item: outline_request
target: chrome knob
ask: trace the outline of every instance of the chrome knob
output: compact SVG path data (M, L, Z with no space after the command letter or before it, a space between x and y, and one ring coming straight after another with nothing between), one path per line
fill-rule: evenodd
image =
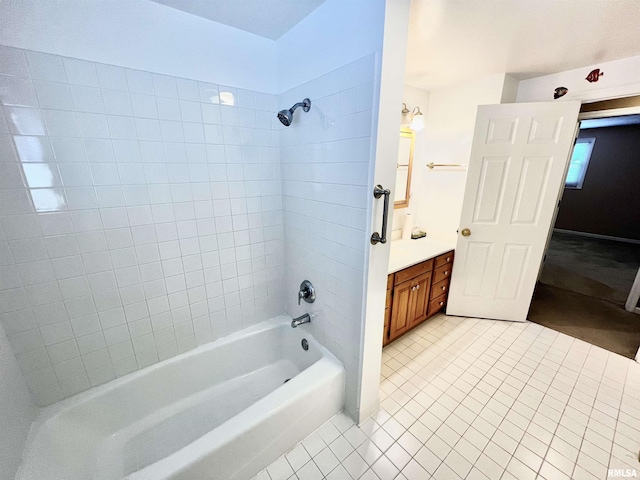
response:
M316 300L315 290L313 286L310 281L304 280L300 285L300 289L298 293L298 304L299 306L302 298L308 303L312 303Z

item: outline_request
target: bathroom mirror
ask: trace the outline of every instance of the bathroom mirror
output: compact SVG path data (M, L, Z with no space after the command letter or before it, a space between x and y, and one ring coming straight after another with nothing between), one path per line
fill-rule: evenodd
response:
M400 132L400 138L397 164L396 181L394 197L394 208L404 208L409 206L411 177L414 146L414 133L411 129L402 128Z

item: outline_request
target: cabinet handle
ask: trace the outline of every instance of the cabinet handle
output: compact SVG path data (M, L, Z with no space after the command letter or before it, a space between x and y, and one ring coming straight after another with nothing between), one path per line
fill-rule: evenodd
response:
M442 291L445 291L447 289L445 288L447 287L443 286L441 287Z
M439 301L439 306L443 306L444 304L444 303L442 300L440 303Z
M449 274L448 270L447 272L446 270L444 273L445 276L448 276Z
M416 287L414 286L410 289L413 291L417 290L416 289Z
M451 257L447 257L446 260L448 262L452 261L451 260Z
M418 290L419 290L420 285L418 285L415 287L417 291Z

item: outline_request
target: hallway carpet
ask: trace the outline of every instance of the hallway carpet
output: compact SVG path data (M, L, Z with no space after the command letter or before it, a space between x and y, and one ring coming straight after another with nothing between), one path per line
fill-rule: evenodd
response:
M628 312L621 306L608 301L554 287L539 282L535 291L528 318L531 321L632 359L634 358L640 346L640 315Z
M621 305L625 303L629 293L640 264L640 245L586 237L554 231L549 247L540 281L545 284L582 294L607 300Z

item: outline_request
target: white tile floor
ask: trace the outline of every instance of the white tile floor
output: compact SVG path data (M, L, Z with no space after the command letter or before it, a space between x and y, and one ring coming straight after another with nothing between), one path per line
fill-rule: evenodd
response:
M584 342L535 324L457 318L439 315L384 349L381 388L382 408L376 416L359 427L344 415L338 415L258 475L257 480L374 479L422 479L582 480L631 477L640 477L640 464L637 457L640 446L640 364ZM624 469L610 475L608 469Z

